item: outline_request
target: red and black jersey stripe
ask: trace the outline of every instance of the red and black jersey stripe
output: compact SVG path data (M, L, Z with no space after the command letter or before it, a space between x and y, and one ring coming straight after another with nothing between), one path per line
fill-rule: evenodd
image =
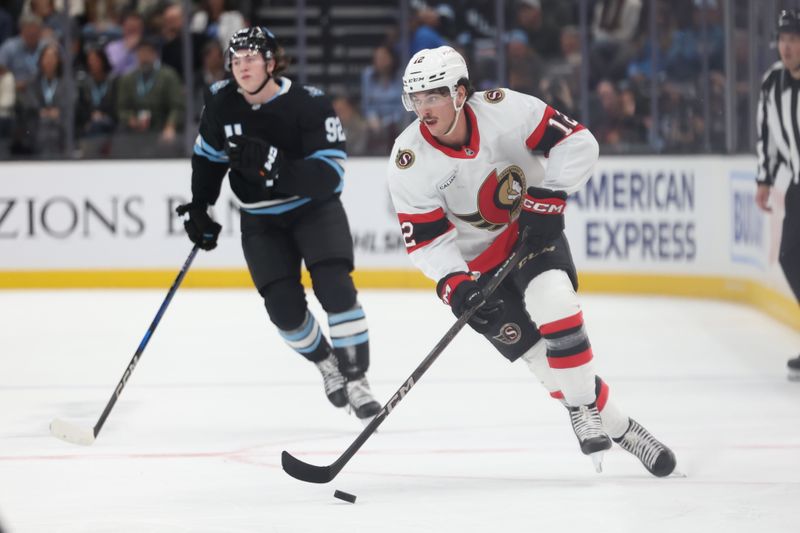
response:
M548 158L550 150L565 138L578 131L585 129L584 126L556 110L550 106L547 106L540 123L526 140L526 144L529 149L533 151L541 152Z
M446 233L454 228L453 224L447 219L442 208L438 208L427 213L413 214L399 213L398 216L408 254L428 244L440 236Z
M591 346L583 326L582 311L569 317L542 325L539 328L542 335L547 341L547 355L549 366L555 369L565 369L579 367L591 361L593 357Z

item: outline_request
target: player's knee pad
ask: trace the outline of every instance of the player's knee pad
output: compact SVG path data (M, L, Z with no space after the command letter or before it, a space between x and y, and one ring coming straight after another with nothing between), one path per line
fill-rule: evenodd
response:
M351 309L356 303L356 290L350 274L351 268L350 264L344 260L332 260L318 263L309 267L314 293L325 311L329 313L339 313Z
M271 321L281 330L287 331L299 328L306 318L307 304L304 289L298 278L282 278L260 288L259 292L264 299L266 309Z
M540 328L544 324L551 323L577 314L581 311L578 299L568 274L562 270L555 269L546 271L534 278L529 284L525 291L524 300L530 317Z

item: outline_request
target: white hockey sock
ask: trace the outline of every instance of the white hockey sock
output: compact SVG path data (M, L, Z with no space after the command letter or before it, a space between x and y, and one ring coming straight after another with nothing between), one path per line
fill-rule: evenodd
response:
M595 392L596 400L605 431L613 438L619 438L627 431L629 424L629 417L619 410L617 406L609 397L609 387L596 375L595 380ZM546 355L546 344L542 339L521 357L528 366L531 371L541 383L552 397L566 404L565 398L559 387L547 362Z

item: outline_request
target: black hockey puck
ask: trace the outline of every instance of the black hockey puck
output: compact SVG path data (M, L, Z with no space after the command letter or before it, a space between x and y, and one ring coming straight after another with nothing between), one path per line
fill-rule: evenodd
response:
M335 490L334 495L334 497L346 501L350 503L355 503L356 499L356 496L352 494L338 490Z

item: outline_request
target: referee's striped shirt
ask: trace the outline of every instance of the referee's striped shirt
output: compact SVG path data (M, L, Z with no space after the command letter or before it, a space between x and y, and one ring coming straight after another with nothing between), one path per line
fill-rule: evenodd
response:
M766 73L762 83L757 113L758 135L757 149L758 161L757 182L772 185L780 164L787 164L792 173L793 181L797 183L800 170L800 107L797 102L800 95L800 80L792 78L779 60Z

